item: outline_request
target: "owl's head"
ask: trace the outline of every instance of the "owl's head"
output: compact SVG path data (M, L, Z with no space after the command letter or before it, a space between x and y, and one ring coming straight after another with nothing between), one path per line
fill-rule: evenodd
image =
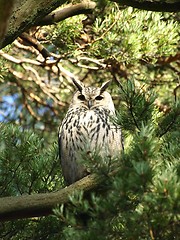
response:
M107 88L111 82L112 81L110 81L103 83L101 87L87 87L81 82L77 80L73 79L73 81L77 89L77 90L74 95L72 101L71 106L76 107L82 106L83 107L89 109L91 109L99 107L109 110L114 113L115 112L114 105L111 95L106 91Z

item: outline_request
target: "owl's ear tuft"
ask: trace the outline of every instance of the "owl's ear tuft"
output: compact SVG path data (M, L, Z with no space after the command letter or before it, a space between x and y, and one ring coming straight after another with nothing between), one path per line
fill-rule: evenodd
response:
M108 81L102 84L101 89L100 87L100 92L102 93L107 89L105 88L109 88L107 87L111 84L111 80L109 81Z
M74 84L81 93L83 88L84 87L83 83L82 83L78 80L74 78L72 78L72 80Z

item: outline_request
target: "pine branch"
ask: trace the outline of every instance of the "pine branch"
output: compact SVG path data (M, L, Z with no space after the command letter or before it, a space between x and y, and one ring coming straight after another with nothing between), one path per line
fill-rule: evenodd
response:
M56 192L48 193L43 193L31 195L25 195L12 197L8 197L0 198L0 221L6 221L14 219L27 218L32 217L36 217L48 215L53 213L52 210L57 204L64 204L69 202L69 196L73 194L75 190L76 191L80 191L82 190L86 192L90 190L94 189L103 181L103 177L93 174L87 176L71 185Z

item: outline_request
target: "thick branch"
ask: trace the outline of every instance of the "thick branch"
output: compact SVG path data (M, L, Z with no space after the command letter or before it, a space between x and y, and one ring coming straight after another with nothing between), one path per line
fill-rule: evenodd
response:
M63 20L69 17L71 17L80 14L86 14L91 13L94 8L96 7L96 3L94 2L84 2L82 3L77 4L73 6L72 6L59 10L53 12L46 16L37 23L35 24L38 25L42 26L45 25L50 25L56 22L62 21Z
M149 1L131 0L111 0L111 1L119 3L121 5L125 6L129 6L140 9L145 10L151 11L164 12L179 12L180 10L180 4L179 0L175 0L171 2L169 2L164 0L163 2L161 1Z
M94 174L90 175L89 175L73 184L56 192L30 195L25 195L13 197L8 197L0 198L0 221L5 221L15 219L33 217L43 216L48 215L52 213L52 209L58 204L62 204L70 202L69 201L69 196L73 194L75 192L73 191L78 191L82 190L84 191L88 191L95 188L102 182L103 178Z
M33 26L37 22L59 6L66 2L64 0L16 0L14 6L12 14L10 18L7 33L4 40L2 44L2 48L9 44L13 42L17 37L21 35L21 33Z

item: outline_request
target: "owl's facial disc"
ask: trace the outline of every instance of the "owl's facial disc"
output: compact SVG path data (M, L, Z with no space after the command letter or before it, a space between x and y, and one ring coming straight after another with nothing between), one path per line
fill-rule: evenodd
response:
M104 90L103 93L100 88L94 88L88 87L86 88L85 88L80 91L78 91L76 97L77 95L78 102L79 102L83 105L87 107L89 109L91 109L96 106L96 107L101 105L103 104L104 96L105 98L104 94Z

